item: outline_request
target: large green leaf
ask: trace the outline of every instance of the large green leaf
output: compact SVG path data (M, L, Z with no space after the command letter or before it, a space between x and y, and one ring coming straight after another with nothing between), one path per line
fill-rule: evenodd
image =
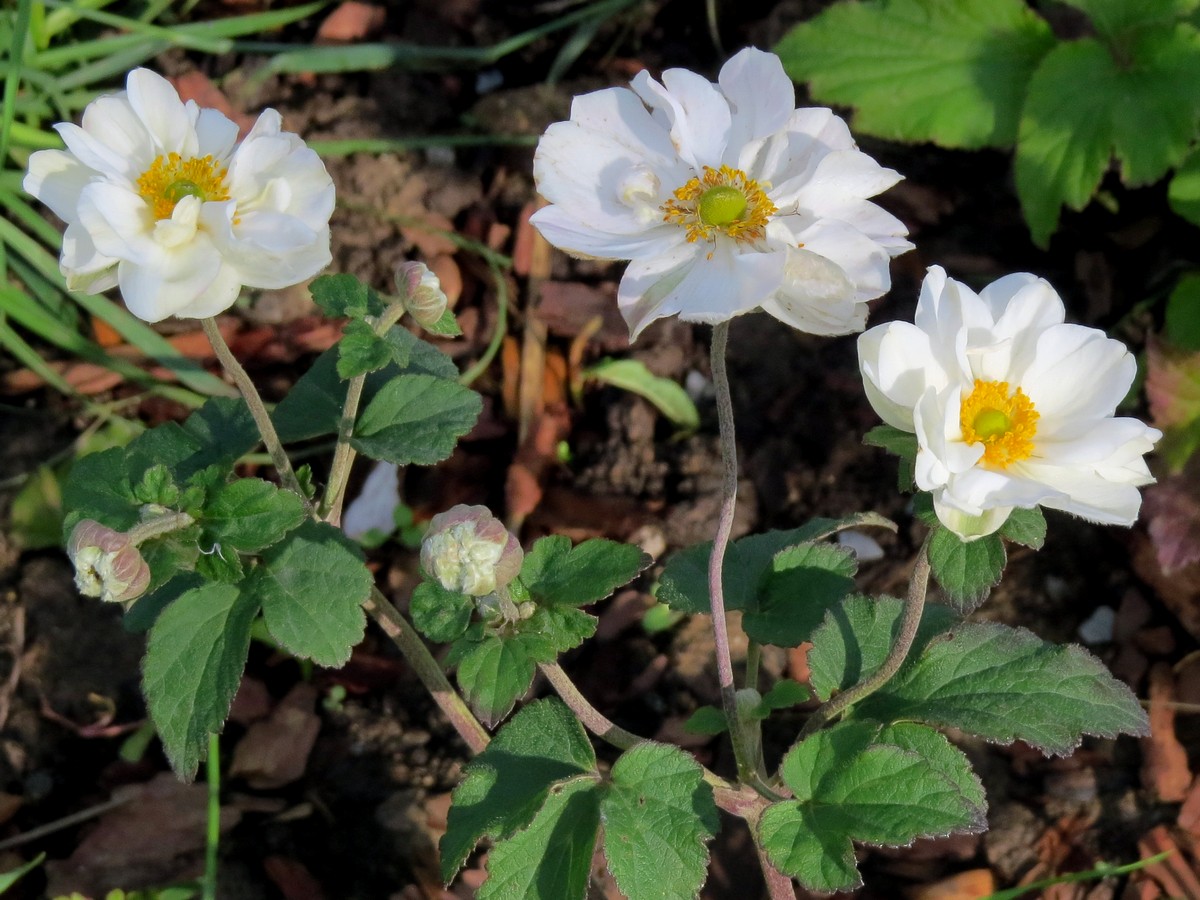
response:
M820 701L826 701L836 692L847 689L878 670L894 645L903 611L903 601L887 596L879 597L853 596L830 610L821 624L812 634L813 646L808 654L812 687ZM915 657L933 636L949 629L958 619L952 611L942 606L931 604L925 607L909 657Z
M505 717L517 701L531 686L537 663L553 661L556 652L544 642L521 635L504 636L487 634L477 641L461 640L455 644L458 662L457 681L474 713L490 728Z
M358 451L371 458L405 465L410 464L431 465L449 456L458 440L474 426L482 409L482 401L479 395L454 380L422 374L400 375L383 386L359 416L351 443Z
M1098 32L1110 42L1119 44L1133 32L1151 28L1172 25L1179 17L1196 9L1195 0L1115 0L1063 0L1066 4L1079 8L1087 14Z
M81 457L73 465L63 486L63 507L66 511L63 528L64 539L68 538L77 523L89 518L116 530L126 530L138 523L140 505L134 496L126 466L125 449L116 447Z
M812 20L797 26L775 48L794 80L809 81L813 96L823 102L853 106L855 130L886 138L905 141L933 141L949 148L1009 147L1016 138L1022 101L1032 71L1054 42L1049 27L1020 0L878 0L874 2L836 3Z
M1168 187L1168 200L1172 209L1179 215L1196 225L1200 225L1200 148L1195 148L1178 168Z
M1039 506L1028 509L1014 509L999 531L1000 536L1008 540L1037 550L1043 546L1047 532L1047 525L1044 515Z
M410 610L414 626L431 641L446 643L456 640L463 635L469 624L475 608L474 598L466 595L448 591L435 581L423 581L414 591L411 601Z
M266 551L253 588L261 598L264 620L271 635L291 653L329 667L339 667L349 659L352 648L362 639L366 618L361 606L370 593L373 579L364 562L361 550L339 530L327 524L308 521Z
M345 379L375 371L391 363L403 368L409 364L413 341L410 333L398 327L389 328L384 336L377 335L374 327L365 321L352 321L345 327L343 336L338 345L338 358L337 369L339 376Z
M576 777L556 784L528 827L496 845L488 857L488 877L477 893L478 900L585 900L600 819L599 802L595 776Z
M901 847L920 837L981 830L985 824L981 790L964 756L929 729L882 729L875 723L848 722L809 737L786 755L781 770L782 778L795 795L793 800L773 804L763 812L758 833L769 858L781 871L798 879L806 888L822 892L854 889L862 883L855 864L853 841Z
M1047 753L1065 755L1077 748L1084 734L1115 738L1118 734L1147 735L1148 719L1131 690L1112 676L1100 661L1078 646L1048 644L1027 630L990 623L965 623L930 641L914 663L856 708L856 714L884 721L907 719L958 729L1001 744L1021 740Z
M143 668L143 684L149 710L171 765L179 777L190 780L206 753L209 733L220 731L239 683L249 646L251 624L259 608L257 598L227 584L206 584L183 593L161 612L150 632Z
M552 785L564 779L595 773L595 755L586 734L573 713L558 699L550 698L531 703L516 714L483 751L466 765L462 781L454 791L445 834L440 842L442 878L448 883L462 866L475 845L483 838L501 839L528 825L544 802Z
M1007 560L1007 555L1001 538L996 533L970 541L964 541L947 528L936 526L930 540L928 558L932 574L953 606L964 614L975 609L986 599L992 588L1000 579Z
M353 319L360 319L366 315L379 316L384 310L386 306L375 290L352 275L340 273L324 275L311 282L310 291L314 301L326 315L332 318L349 317Z
M704 780L700 764L676 747L645 742L625 752L611 770L612 783L599 807L605 826L604 845L609 867L624 895L632 900L647 898L673 898L693 900L705 880L708 858L707 842L720 827L711 787Z
M1121 165L1122 180L1133 187L1157 180L1182 160L1196 135L1200 96L1200 37L1193 27L1181 24L1170 30L1155 29L1139 34L1121 50L1129 59L1118 60L1104 44L1091 38L1060 44L1046 56L1030 81L1029 95L1023 111L1015 163L1016 187L1035 242L1045 247L1057 224L1062 205L1080 210L1093 196L1114 152Z
M595 602L606 597L619 587L629 582L652 563L651 558L636 546L603 539L592 539L573 547L570 539L560 535L552 535L538 540L524 558L521 573L521 581L539 604L578 606Z
M826 543L806 543L781 550L773 559L757 604L747 608L743 620L743 628L749 636L760 643L788 647L797 646L809 638L828 610L854 590L854 575L857 569L856 557L850 549Z
M276 543L306 519L304 500L298 495L257 478L242 478L219 487L205 505L202 521L205 540L232 550L247 553L261 550Z
M699 427L699 414L690 396L676 381L653 374L641 360L628 359L606 359L586 369L583 375L642 396L651 403L672 422L681 428L693 431Z

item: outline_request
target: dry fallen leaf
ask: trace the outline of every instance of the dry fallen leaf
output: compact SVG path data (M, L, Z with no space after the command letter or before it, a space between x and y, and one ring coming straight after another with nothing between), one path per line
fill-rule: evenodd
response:
M229 773L230 778L241 777L252 787L258 789L272 789L291 783L303 775L320 727L320 720L313 711L317 696L316 688L306 683L301 683L293 688L266 719L253 723L235 749Z
M351 0L340 4L323 21L317 30L317 41L348 42L360 40L372 36L380 31L386 22L387 15L385 7Z
M972 900L992 894L995 890L995 879L989 869L975 869L960 873L932 883L911 888L904 894L911 900Z

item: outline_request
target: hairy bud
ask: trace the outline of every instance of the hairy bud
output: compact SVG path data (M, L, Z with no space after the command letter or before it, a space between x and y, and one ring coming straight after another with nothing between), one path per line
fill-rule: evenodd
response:
M486 507L459 505L433 517L421 548L421 564L427 575L437 580L446 590L478 597L490 594L505 586L519 574L523 559L523 552L518 541Z
M399 294L408 312L423 326L433 326L441 319L448 306L448 298L442 289L438 276L423 263L411 261L398 265L396 273L396 283Z
M151 574L147 564L128 535L114 530L92 520L83 520L74 528L66 549L76 571L75 584L84 596L97 597L106 602L126 602L136 599L144 593L149 585Z

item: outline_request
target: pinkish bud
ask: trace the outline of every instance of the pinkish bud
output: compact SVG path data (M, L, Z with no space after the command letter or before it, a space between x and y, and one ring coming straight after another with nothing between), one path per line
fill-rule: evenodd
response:
M411 261L398 265L396 273L396 281L397 289L407 311L423 326L433 326L441 319L448 306L448 298L442 289L437 275L423 263Z
M460 504L432 518L421 548L421 564L427 575L437 580L446 590L479 597L490 594L505 586L519 574L523 560L523 552L518 541L486 507Z
M83 520L72 531L67 550L76 572L75 584L84 596L97 597L106 602L124 602L133 600L142 595L149 585L151 574L147 564L127 534L116 531L92 520Z

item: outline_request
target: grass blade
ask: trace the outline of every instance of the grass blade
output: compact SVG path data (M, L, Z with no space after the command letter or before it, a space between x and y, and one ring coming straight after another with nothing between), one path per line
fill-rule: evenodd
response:
M0 115L0 165L4 165L7 160L8 144L15 114L15 100L19 86L25 45L29 32L32 9L32 0L19 0L15 20L3 93L3 106Z

